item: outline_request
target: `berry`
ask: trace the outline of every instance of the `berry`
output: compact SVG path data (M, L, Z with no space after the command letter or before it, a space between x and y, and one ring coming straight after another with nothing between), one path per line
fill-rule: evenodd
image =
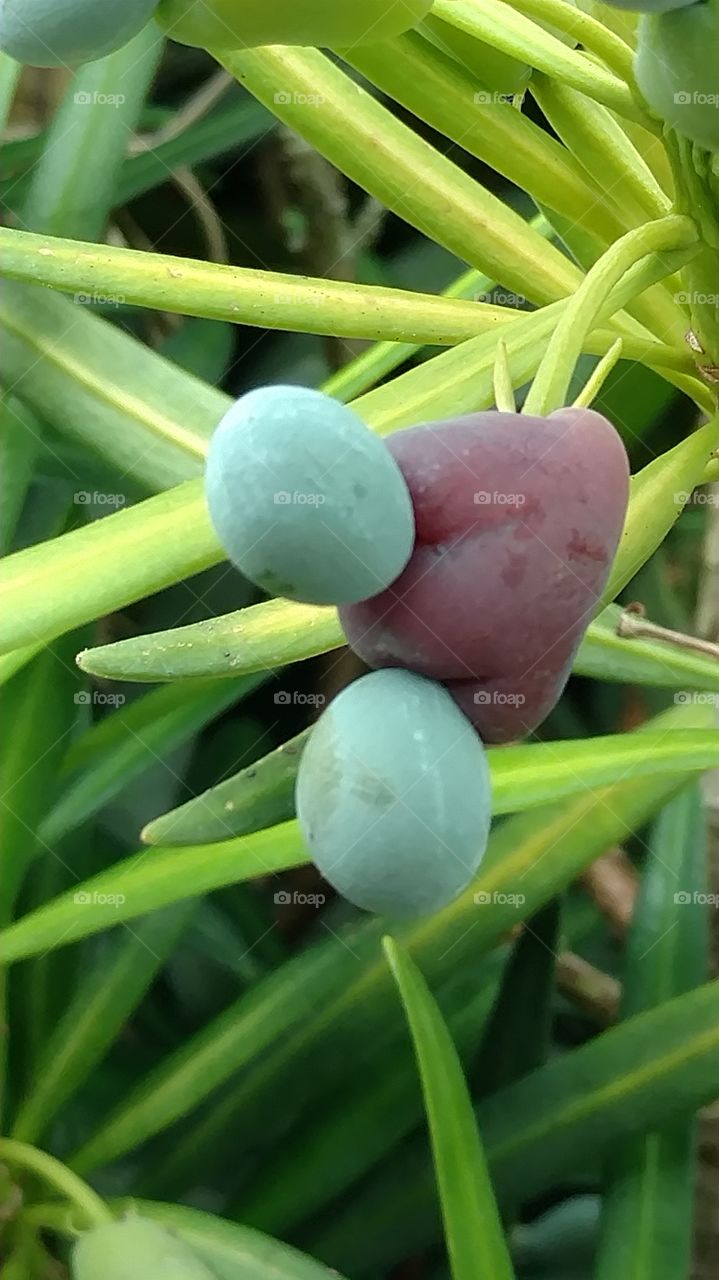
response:
M182 1239L154 1222L138 1217L130 1217L123 1220L101 1225L82 1235L75 1245L72 1258L72 1280L215 1280L214 1275L202 1260Z
M364 42L374 43L394 37L415 26L430 9L433 0L346 0L241 0L161 0L157 18L172 37L180 42L203 47L227 49L276 44L344 47Z
M411 556L414 537L412 506L405 480L384 441L372 433L350 409L322 393L302 387L275 386L250 392L231 408L212 437L207 463L206 490L209 511L219 538L230 559L249 580L270 593L317 604L356 602L380 592L399 575Z
M0 50L20 62L39 67L73 66L98 59L120 48L140 31L150 19L157 5L157 0L124 0L120 3L110 3L106 0L0 0Z
M719 124L717 66L719 46L719 0L705 0L689 7L643 17L639 26L636 62L636 75L640 90L653 111L682 135L710 151L719 149Z
M628 462L621 439L608 421L593 411L566 409L544 419L515 414L488 412L400 431L389 443L407 481L414 504L417 542L412 558L400 578L375 598L340 611L345 633L355 652L371 667L402 666L445 683L486 741L499 742L525 735L542 722L563 691L577 648L605 585L622 530L628 499Z
M300 763L296 792L297 814L304 838L319 872L348 900L364 910L401 917L431 914L455 899L474 878L485 852L491 817L491 780L482 740L441 685L403 670L384 670L363 676L337 696L315 726Z

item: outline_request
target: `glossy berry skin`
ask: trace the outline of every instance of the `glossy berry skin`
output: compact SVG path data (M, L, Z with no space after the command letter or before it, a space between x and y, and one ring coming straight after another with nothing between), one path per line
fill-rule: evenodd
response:
M711 151L719 148L719 0L704 0L687 8L642 18L639 27L635 70L640 91L653 111L685 137Z
M491 412L400 431L389 443L407 481L414 502L417 540L413 556L400 578L376 598L340 611L345 633L354 650L371 667L404 666L445 683L486 741L501 742L524 736L542 722L562 693L579 643L603 591L623 527L628 498L628 463L622 441L610 423L594 411L565 409L546 419Z
M431 0L349 0L161 0L157 18L172 38L184 43L212 49L233 49L273 44L347 47L360 43L386 40L414 27L431 8Z
M72 1280L142 1280L216 1280L215 1274L194 1251L176 1234L156 1223L139 1217L130 1217L123 1220L101 1225L82 1235L75 1245L72 1257Z
M350 902L365 910L397 918L433 913L455 899L473 880L485 851L491 816L491 785L486 755L480 738L441 685L403 670L385 670L365 675L343 691L324 712L313 731L300 763L296 793L298 821L312 857L323 876Z
M98 59L120 48L139 32L151 18L158 0L124 0L120 3L112 3L108 0L0 0L0 49L19 62L38 67L75 66Z
M271 594L318 604L354 602L370 597L390 584L407 564L413 548L414 525L411 501L402 474L386 445L350 409L322 393L302 387L276 386L254 390L237 401L222 421L211 439L206 472L206 495L210 515L219 538L230 559L248 579Z

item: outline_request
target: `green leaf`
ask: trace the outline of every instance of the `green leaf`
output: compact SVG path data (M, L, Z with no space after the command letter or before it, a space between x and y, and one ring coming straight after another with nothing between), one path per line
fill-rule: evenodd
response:
M45 234L100 240L114 200L129 138L137 125L144 100L163 50L163 40L155 24L149 24L130 43L108 57L85 64L72 77L64 100L53 119L41 157L36 165L23 212L23 224Z
M0 393L0 556L7 555L10 550L17 525L32 477L41 442L40 425L20 402L11 396Z
M700 794L694 787L679 794L661 813L650 839L642 885L630 936L622 1012L627 1018L689 991L707 978L709 947L707 892L707 841ZM638 1280L669 1280L689 1272L693 1232L696 1161L694 1120L691 1116L619 1147L608 1162L596 1280L609 1280L619 1274Z
M501 1202L516 1204L563 1183L590 1173L621 1143L652 1131L660 1115L668 1124L688 1117L719 1094L719 986L712 982L616 1026L484 1102L480 1109L480 1121L494 1186ZM351 1274L366 1273L378 1264L378 1243L384 1265L434 1243L439 1235L433 1211L432 1175L418 1142L400 1152L386 1168L333 1215L328 1225L310 1235L310 1247Z
M494 817L521 811L594 787L610 784L625 776L638 777L713 767L719 760L719 736L712 730L677 731L668 740L664 733L644 733L640 741L631 735L613 735L601 738L525 744L488 749L492 781ZM296 738L210 790L150 823L141 835L144 842L154 845L204 845L236 836L245 835L294 816L294 787L304 746L311 732L309 728ZM712 702L704 700L707 710Z
M653 121L637 104L628 86L593 60L567 47L537 24L498 0L435 0L434 11L438 17L513 57L553 76L631 120L638 120L655 133Z
M473 1077L479 1091L483 1096L510 1084L544 1064L550 1049L552 1001L561 916L560 901L555 899L547 904L525 924L514 946L503 976L498 996L484 1032L477 1065Z
M98 295L98 282L102 282L102 297L172 313L306 333L451 346L495 329L497 323L513 318L508 309L458 298L237 267L102 245L85 245L78 241L0 228L0 250L4 278L35 283L88 300Z
M296 823L286 824L218 845L189 848L180 855L172 848L158 850L149 858L146 850L100 873L32 913L0 935L0 963L35 954L115 926L164 906L257 876L269 875L305 862L307 858ZM26 927L17 936L22 922Z
M52 541L28 548L0 562L0 589L4 611L0 629L0 652L6 652L62 633L217 563L223 557L209 520L201 488L190 482L124 511L120 511Z
M573 291L580 278L577 268L527 226L519 216L401 122L317 50L273 46L260 49L220 52L217 59L256 97L369 194L463 260L534 302L551 302ZM278 96L277 85L284 87Z
M393 939L386 937L383 942L385 953L404 1005L416 1053L430 1132L434 1162L453 1280L509 1280L514 1275L487 1170L485 1158L460 1060L440 1012L415 964Z
M20 1101L12 1132L16 1139L33 1143L39 1140L58 1111L75 1093L102 1060L174 949L196 905L191 902L152 913L118 937L113 936L111 946L101 953L101 962L89 970L43 1047L43 1052L26 1097Z
M302 752L311 732L307 729L258 761L181 806L155 819L146 826L141 837L145 844L178 846L209 843L252 832L288 820L294 816L294 796L297 773Z
M99 874L20 920L0 935L0 961L9 961L59 946L141 915L148 911L234 883L303 864L309 859L296 822L287 823L220 843L187 847L180 856L172 848L158 849L151 858L141 853ZM626 779L654 778L666 774L679 777L716 766L719 762L719 735L714 731L678 730L670 735L662 732L503 748L490 750L494 815L531 809L563 797L576 795Z
M622 590L661 543L680 515L694 488L700 482L706 465L716 450L719 437L719 419L715 418L644 468L632 478L629 513L609 583L604 594L605 601L609 602Z
M510 102L497 101L495 95L477 93L477 77L413 32L392 41L360 45L345 55L348 61L372 82L436 129L531 195L532 199L582 224L595 241L597 254L630 225L596 194L575 158L559 143L526 116L514 109Z
M194 1107L233 1072L257 1059L258 1078L247 1077L233 1099L238 1115L252 1113L254 1089L266 1087L274 1072L266 1057L267 1045L275 1044L276 1071L298 1051L348 1010L358 1018L357 1001L383 991L382 974L377 971L372 944L374 933L368 925L365 943L353 932L327 950L318 948L306 955L307 987L301 984L302 956L260 984L236 1007L231 1007L193 1043L168 1060L116 1113L77 1157L78 1168L103 1163L142 1141ZM398 935L427 970L435 963L461 964L464 945L481 952L496 943L503 933L561 891L597 855L640 822L673 790L674 783L657 779L625 782L546 809L539 822L533 812L499 825L493 835L483 869L473 888L441 913L418 922ZM0 938L0 959L59 938L57 908L42 937L38 919L24 921ZM708 708L681 707L654 722L657 728L670 729L708 719ZM294 830L292 824L248 839L245 843L263 841L265 849ZM62 903L63 928L78 927L70 905ZM172 854L176 874L188 854ZM211 859L223 858L227 845L215 847ZM233 847L233 874L237 878L237 852ZM146 860L155 867L163 854ZM479 915L474 893L480 894ZM357 963L364 951L365 964Z
M199 681L161 687L125 707L121 706L90 729L73 744L66 757L61 780L66 785L58 801L46 814L41 824L40 836L47 845L54 844L93 815L126 787L131 780L200 731L208 722L258 687L263 677L245 677L234 681Z

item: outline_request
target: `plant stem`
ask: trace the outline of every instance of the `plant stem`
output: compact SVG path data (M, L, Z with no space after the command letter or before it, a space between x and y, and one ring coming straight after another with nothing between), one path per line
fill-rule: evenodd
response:
M582 390L573 403L573 407L578 408L589 407L600 392L606 380L621 358L623 347L623 341L620 337L599 362Z
M495 401L496 407L500 412L516 413L516 402L506 343L503 339L499 338L497 343L493 378Z
M669 643L686 651L697 652L719 660L719 644L670 629L651 622L645 618L639 608L628 608L622 614L617 625L617 634L624 638L645 638Z
M113 1214L98 1194L66 1166L50 1155L32 1146L10 1139L0 1139L0 1159L12 1167L35 1175L78 1208L89 1225L99 1225L113 1220Z
M601 314L612 291L631 273L631 286L637 294L647 287L647 278L660 278L657 273L666 274L667 264L660 255L679 250L687 250L687 259L698 251L699 245L696 226L688 217L672 215L630 231L613 245L591 269L570 300L559 321L525 402L524 413L545 416L565 404L572 375L587 335Z

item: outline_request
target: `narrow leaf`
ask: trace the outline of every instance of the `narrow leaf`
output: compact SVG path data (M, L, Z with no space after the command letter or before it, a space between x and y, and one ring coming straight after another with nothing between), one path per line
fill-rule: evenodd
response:
M421 1079L432 1145L433 1156L453 1280L510 1280L513 1272L487 1169L484 1153L462 1067L450 1034L439 1010L415 964L393 939L386 937L383 942L385 953L404 1005L413 1041Z

